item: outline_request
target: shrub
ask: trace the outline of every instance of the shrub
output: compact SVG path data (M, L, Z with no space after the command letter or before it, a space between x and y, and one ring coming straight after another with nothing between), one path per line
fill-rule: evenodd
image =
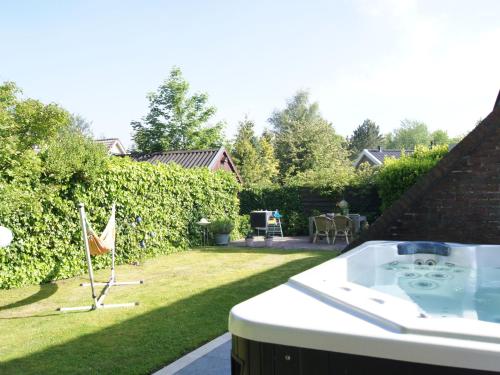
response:
M234 223L229 219L223 218L225 219L218 219L212 222L209 226L210 231L215 234L230 234L232 231L234 227Z
M241 214L248 214L253 210L266 209L273 210L278 209L283 216L281 221L284 233L288 235L302 234L307 227L307 217L303 214L303 207L300 192L301 188L296 186L284 186L274 185L268 187L256 186L243 189L240 194L240 210Z
M231 238L234 240L239 239L244 237L251 231L250 220L249 215L239 215L236 220L235 227L231 234Z
M425 174L436 165L441 158L448 152L448 145L441 145L435 146L431 149L423 146L417 147L414 153L410 155L404 156L399 159L389 158L385 159L383 167L380 170L376 178L376 183L379 195L382 201L382 209L385 209L398 199L406 190L416 183L421 176Z
M373 168L364 168L354 174L347 185L343 184L341 186L321 185L315 188L296 185L261 187L256 186L243 189L240 194L240 214L249 214L252 210L267 209L273 210L277 208L283 216L281 220L283 230L285 235L303 235L308 233L308 217L319 213L332 212L339 209L334 206L343 198L349 202L351 212L356 212L366 215L371 223L379 214L380 201L378 197L374 182L375 173Z
M236 220L239 206L237 196L239 185L231 174L221 171L214 173L206 169L185 169L175 164L155 165L134 162L127 159L112 158L96 179L78 181L71 184L36 184L32 187L24 186L22 190L11 184L0 183L0 214L1 224L11 228L16 238L9 247L0 249L0 288L8 288L65 278L84 273L86 269L81 241L81 234L77 206L78 201L85 204L89 219L97 232L102 231L109 217L112 201L117 203L117 263L124 263L184 249L201 242L200 229L195 223L203 216L210 221L220 217ZM109 266L110 257L102 256L94 259L96 269ZM136 217L142 217L140 223L136 223Z

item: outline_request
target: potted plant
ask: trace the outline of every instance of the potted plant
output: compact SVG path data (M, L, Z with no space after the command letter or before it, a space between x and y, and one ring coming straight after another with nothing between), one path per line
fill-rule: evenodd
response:
M254 239L253 232L249 231L251 232L248 232L245 238L245 242L247 247L252 247L254 242Z
M234 227L233 222L229 219L220 219L213 221L210 225L210 231L214 234L215 244L218 245L228 245L229 241L229 236Z
M272 247L273 241L273 236L269 234L266 234L265 239L265 247Z
M348 202L343 199L341 201L337 203L337 205L340 209L341 210L341 214L347 216L349 213L349 206Z

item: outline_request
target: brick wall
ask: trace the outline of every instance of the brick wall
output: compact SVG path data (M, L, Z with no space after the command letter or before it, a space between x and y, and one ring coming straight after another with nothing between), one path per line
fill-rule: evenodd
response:
M349 247L352 248L368 240L426 240L471 243L500 244L500 107L498 98L493 112L486 118L461 142L456 146L425 176L406 192L403 196L384 212L365 234Z

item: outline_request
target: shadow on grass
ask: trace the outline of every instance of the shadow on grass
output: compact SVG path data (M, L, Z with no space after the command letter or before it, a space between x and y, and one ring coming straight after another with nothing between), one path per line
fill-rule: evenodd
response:
M51 296L56 293L58 289L58 285L54 283L50 283L48 284L44 284L40 285L40 288L38 292L28 297L16 302L8 304L9 305L0 306L0 311L11 309L19 307L24 306L38 302Z
M0 364L0 373L41 374L49 373L60 374L147 374L162 367L197 347L227 331L228 312L236 304L284 282L291 276L330 258L325 254L317 254L310 257L292 261L264 272L217 287L175 302L171 304L143 314L101 330L95 333L82 336L65 343L51 347L27 356ZM97 322L101 311L88 312L94 315Z
M215 246L194 248L193 250L205 252L226 253L245 253L254 254L258 253L267 254L293 254L299 252L308 252L312 253L316 255L319 253L330 253L334 254L340 251L335 249L327 250L320 249L302 248L291 249L281 248L252 247L238 246L230 246L229 247L221 246Z

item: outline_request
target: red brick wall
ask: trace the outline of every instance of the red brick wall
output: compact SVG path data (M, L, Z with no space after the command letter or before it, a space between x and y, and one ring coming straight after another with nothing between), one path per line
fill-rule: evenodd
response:
M461 142L450 151L434 168L403 195L400 199L387 209L363 236L352 244L351 248L367 240L428 240L471 243L500 244L500 108L495 108L493 112L484 120Z

